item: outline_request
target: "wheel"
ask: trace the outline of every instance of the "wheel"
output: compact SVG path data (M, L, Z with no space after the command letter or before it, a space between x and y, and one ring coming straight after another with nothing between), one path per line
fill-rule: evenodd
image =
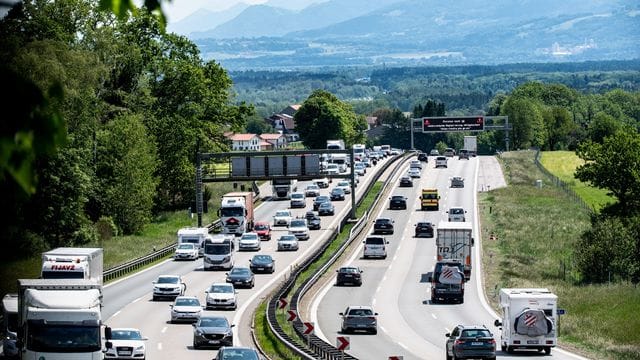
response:
M451 356L447 353L449 352L445 350L446 358L446 360L452 360L452 356Z
M506 351L508 354L512 354L513 352L513 347L511 346L507 346L507 350Z
M373 335L377 335L377 328L376 330L375 328L371 330L371 332Z
M157 301L157 297L155 296L153 296L152 299L152 301Z
M544 351L546 355L550 355L551 351L551 347L546 347L545 346Z
M503 343L501 343L501 350L502 352L506 352L506 345Z
M198 343L194 340L193 344L193 348L195 349L199 349L199 347L200 347Z

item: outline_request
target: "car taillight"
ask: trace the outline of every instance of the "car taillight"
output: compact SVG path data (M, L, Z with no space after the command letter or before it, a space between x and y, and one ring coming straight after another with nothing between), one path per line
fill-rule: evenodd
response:
M546 340L546 344L553 344L553 341L551 340Z
M374 317L367 317L368 320L376 320L376 318Z
M495 345L496 342L495 339L491 339L487 342L490 344Z
M456 340L454 345L461 345L465 342L463 341L458 339Z

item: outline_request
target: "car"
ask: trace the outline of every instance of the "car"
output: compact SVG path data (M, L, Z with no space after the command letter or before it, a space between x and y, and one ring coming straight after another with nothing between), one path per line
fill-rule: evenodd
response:
M351 192L351 184L349 181L345 180L340 180L342 181L338 181L335 187L343 190L345 194L350 194Z
M305 196L310 197L315 197L320 195L320 188L318 185L314 184L309 184L305 189Z
M301 192L292 192L290 196L290 207L293 208L302 208L306 207L306 198L305 193Z
M388 218L377 218L374 222L373 233L376 234L393 234L394 232L394 222L392 219Z
M174 256L174 260L197 260L199 257L199 250L194 243L181 243L177 245Z
M482 325L457 325L451 332L445 334L446 338L445 348L447 360L471 358L478 358L496 360L496 342L492 334L486 326Z
M263 359L259 354L257 350L251 348L245 347L223 347L218 350L216 357L212 360L261 360Z
M238 251L261 251L261 243L260 238L256 232L248 232L242 234L238 242Z
M330 187L329 186L330 181L325 177L326 178L314 179L313 181L318 187L322 189Z
M466 220L465 216L466 210L465 210L461 207L452 207L447 211L448 215L448 221L453 222L465 222Z
M432 156L439 156L440 154L440 153L437 149L433 149L431 150L429 155Z
M308 211L305 215L305 217L307 220L307 224L309 229L312 230L320 230L321 228L321 219L316 213L312 211Z
M313 209L314 211L318 211L320 204L324 203L325 202L330 202L331 200L329 196L325 195L322 195L315 198L313 204Z
M469 159L469 151L465 149L461 149L459 152L459 159Z
M462 177L458 176L455 176L451 178L451 188L464 188L464 180Z
M258 234L259 238L262 240L271 240L271 227L269 223L267 222L256 222L254 225L253 231Z
M107 341L111 344L106 349L104 353L104 359L146 359L146 350L145 341L149 339L143 336L138 328L111 328L111 337Z
M448 167L447 162L447 158L444 156L438 156L437 158L436 156L435 167L436 168L442 167L446 168Z
M422 170L422 162L419 160L412 160L410 163L409 168L416 168L420 170Z
M333 163L328 163L325 172L327 175L339 175L340 171L340 168L338 164Z
M232 329L234 325L230 324L225 316L213 315L201 316L193 325L193 348L198 349L205 346L218 348L222 346L233 346L233 334Z
M337 188L333 188L330 194L330 198L332 201L339 200L345 200L345 193L343 189L339 188L335 187Z
M294 235L300 240L308 240L310 236L306 218L294 218L291 222L288 228L290 234Z
M221 308L225 308L235 310L237 307L237 292L233 284L227 283L213 283L205 292L206 303L205 307L207 310L212 309Z
M363 164L359 162L359 163L354 164L354 172L359 176L364 176L366 173L366 166Z
M377 334L377 319L378 313L375 312L371 306L352 305L347 307L344 311L338 314L342 317L341 326L341 332L344 334L357 331L365 331L373 334Z
M154 301L158 299L165 298L175 299L176 297L184 295L186 288L186 284L182 280L182 278L178 275L160 275L157 280L153 282L153 291L152 300Z
M431 303L434 304L442 301L464 303L464 281L465 283L464 267L461 261L457 259L444 259L435 263L433 270L428 274L427 279L431 286Z
M226 273L226 283L232 283L236 289L242 287L249 288L253 288L255 284L255 280L254 275L250 268L246 267L233 267L230 271Z
M413 185L413 181L411 177L407 176L403 176L400 178L399 185L401 187L412 187Z
M390 243L382 236L367 236L363 242L364 243L363 256L364 259L367 259L371 257L379 257L385 259L387 255L386 245Z
M271 255L265 254L255 254L250 261L250 268L253 273L258 273L263 272L270 273L274 273L275 269L275 259Z
M415 237L425 237L430 238L434 237L434 228L432 222L428 222L424 221L426 222L418 222L415 226Z
M408 176L409 176L412 178L419 178L421 177L421 173L420 169L416 168L409 168L407 172Z
M359 267L355 266L343 266L336 270L337 274L336 281L336 286L341 286L347 284L351 284L357 286L362 286L362 275L363 271Z
M426 153L424 153L420 152L418 155L417 159L420 161L424 162L428 162L428 157Z
M361 159L362 164L364 164L367 168L372 166L372 163L368 156L366 156Z
M407 209L407 198L404 196L398 195L394 195L389 198L390 202L389 209Z
M171 311L170 310L171 315L170 322L173 323L181 321L197 321L201 314L203 309L201 304L197 297L191 296L178 296L174 301L174 303L170 305Z
M273 217L273 226L289 226L290 222L292 218L291 212L288 210L277 210L274 216Z
M444 151L443 155L446 157L451 157L455 156L455 150L452 148L446 148Z
M298 239L295 235L289 234L285 234L280 237L277 242L277 251L292 250L297 251L299 248Z
M325 202L320 205L318 209L318 213L320 216L325 215L334 215L335 213L335 206L330 202Z

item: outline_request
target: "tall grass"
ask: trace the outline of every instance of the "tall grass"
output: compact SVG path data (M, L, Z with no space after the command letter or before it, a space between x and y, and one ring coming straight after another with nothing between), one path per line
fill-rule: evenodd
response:
M535 179L545 179L534 164L534 151L504 153L501 158L508 186L479 195L483 245L483 261L486 293L492 305L497 309L497 297L500 287L547 287L559 296L559 308L567 309L567 314L560 317L560 344L576 349L595 359L640 359L640 288L627 284L583 285L574 265L574 254L580 236L590 225L588 213L560 190L546 183L542 188L535 187ZM495 240L490 239L491 234L495 235Z

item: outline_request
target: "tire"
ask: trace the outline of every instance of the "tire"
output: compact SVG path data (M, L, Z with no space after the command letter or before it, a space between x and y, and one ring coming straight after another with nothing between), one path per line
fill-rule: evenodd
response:
M550 355L551 351L551 347L546 347L545 346L544 351L546 355Z
M501 343L501 350L502 352L506 352L506 348L507 349L505 344L503 343Z
M447 350L445 349L446 360L452 360L452 356L449 355Z
M193 346L194 349L199 349L200 347L194 339Z
M509 354L512 354L513 352L513 347L511 346L507 346L506 352Z
M376 330L375 328L371 330L371 332L373 335L377 335L377 328Z

